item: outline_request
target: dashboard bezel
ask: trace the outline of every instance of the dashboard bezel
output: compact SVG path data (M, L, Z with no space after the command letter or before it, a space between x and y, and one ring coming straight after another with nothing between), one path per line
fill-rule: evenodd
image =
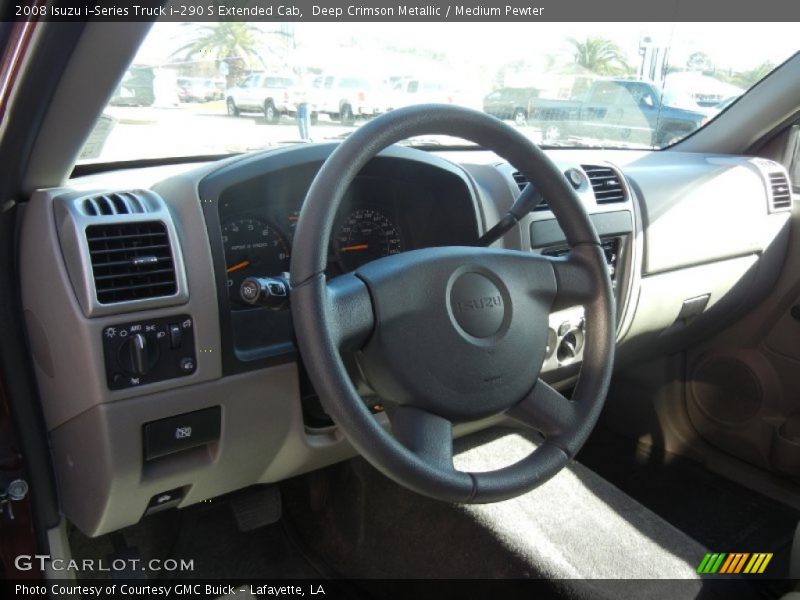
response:
M207 230L212 258L219 314L222 370L224 376L242 373L300 360L289 321L288 326L292 338L290 342L281 342L255 349L242 350L236 347L231 306L227 285L226 262L221 229L220 204L226 191L234 186L292 168L315 165L318 169L338 144L332 143L309 146L304 145L278 149L253 155L226 165L204 176L198 183L198 192ZM476 239L487 229L477 187L467 171L451 162L429 153L402 146L392 146L381 152L376 159L388 159L418 163L439 170L457 178L463 184L474 218Z

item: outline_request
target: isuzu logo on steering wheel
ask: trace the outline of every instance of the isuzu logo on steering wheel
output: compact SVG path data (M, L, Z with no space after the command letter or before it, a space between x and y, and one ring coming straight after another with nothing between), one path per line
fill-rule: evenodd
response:
M502 307L502 297L498 295L496 296L490 296L464 301L458 301L454 304L456 309L461 312L485 309L485 308Z
M467 338L488 338L497 334L503 324L508 308L503 298L502 285L494 276L488 273L478 272L471 270L454 273L449 291L448 299L452 321L461 335Z

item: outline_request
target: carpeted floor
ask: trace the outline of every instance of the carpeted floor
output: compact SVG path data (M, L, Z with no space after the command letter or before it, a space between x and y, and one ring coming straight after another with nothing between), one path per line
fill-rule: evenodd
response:
M578 456L578 461L607 480L663 518L713 551L724 552L773 552L775 556L769 569L773 577L787 577L789 552L795 528L800 518L800 511L770 499L711 472L693 461L668 454L652 454L632 440L601 430L594 433Z
M126 543L137 549L145 560L156 558L164 559L168 558L194 560L194 571L170 573L147 573L147 579L156 579L162 576L178 578L236 580L282 578L310 579L325 578L331 575L322 563L309 558L286 531L285 523L281 522L248 532L240 532L228 503L223 500L200 505L177 511L165 511L142 520L139 524L122 530ZM69 536L73 554L76 558L107 558L114 550L111 535L90 540L75 529Z
M287 514L302 539L333 564L337 571L359 578L547 578L550 591L567 598L729 598L728 587L698 580L695 570L707 549L580 464L574 464L534 491L513 500L490 505L459 506L428 500L399 487L362 460L356 460L288 483ZM498 429L462 440L457 466L477 470L504 465L532 450L531 442L518 432ZM751 590L737 587L744 594Z

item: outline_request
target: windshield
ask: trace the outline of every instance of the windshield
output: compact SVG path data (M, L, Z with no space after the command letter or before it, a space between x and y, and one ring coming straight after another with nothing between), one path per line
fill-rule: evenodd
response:
M340 139L377 115L409 105L434 102L466 106L507 121L539 145L568 147L661 148L672 144L702 127L797 50L796 24L761 24L755 31L749 23L603 23L601 28L595 23L320 23L155 23L96 125L78 162L99 162L236 153L287 144ZM434 136L409 142L421 145L459 145L467 142Z

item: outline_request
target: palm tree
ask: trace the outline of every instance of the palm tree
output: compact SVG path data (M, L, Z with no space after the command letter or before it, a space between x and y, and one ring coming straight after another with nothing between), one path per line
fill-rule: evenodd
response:
M199 58L210 61L224 62L229 66L226 77L228 87L232 86L252 64L255 60L263 67L263 60L260 53L263 45L263 32L252 24L241 22L217 22L197 27L193 24L186 24L195 28L192 41L175 51L172 57L184 60L191 60Z
M622 51L615 42L603 38L590 36L582 42L570 37L568 41L574 48L573 58L576 64L598 75L613 75L627 72L629 68Z

